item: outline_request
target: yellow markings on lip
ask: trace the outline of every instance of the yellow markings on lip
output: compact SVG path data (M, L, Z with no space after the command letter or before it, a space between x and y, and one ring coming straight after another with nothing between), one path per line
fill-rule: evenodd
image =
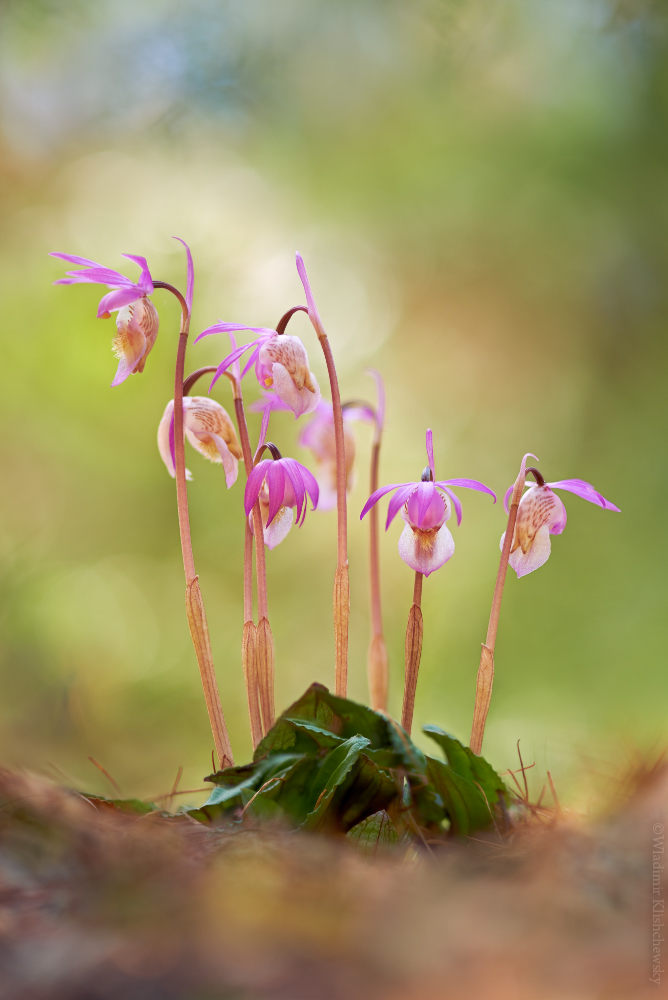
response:
M273 385L273 376L272 378L271 376L264 379L264 385L269 388Z

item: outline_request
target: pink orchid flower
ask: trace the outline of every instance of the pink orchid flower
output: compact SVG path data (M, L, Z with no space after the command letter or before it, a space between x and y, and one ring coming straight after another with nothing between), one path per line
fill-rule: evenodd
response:
M141 274L137 284L118 272L85 258L61 253L49 254L70 263L81 265L83 269L67 272L67 277L57 280L54 284L94 283L106 285L113 290L103 296L98 307L97 318L109 318L111 312L118 310L117 333L111 348L120 361L112 386L117 386L126 380L130 374L142 372L148 355L153 347L158 333L159 319L157 311L148 296L155 291L146 258L127 254L121 255L140 265Z
M220 404L208 397L188 396L183 398L184 426L184 434L192 446L211 462L223 464L227 487L230 488L236 480L238 472L238 460L243 456L233 423L226 411ZM170 400L166 407L158 428L158 448L169 473L174 478L175 474L174 421L174 401ZM191 473L186 469L186 478L192 479Z
M547 483L537 469L527 468L527 473L532 472L536 480L522 497L519 504L513 542L509 562L519 578L533 572L546 562L551 552L550 535L562 533L566 525L567 515L563 502L553 491L557 489L568 491L604 509L620 512L619 508L606 499L588 482L578 479L571 479ZM505 495L504 506L507 513L510 496L514 487L511 486ZM505 538L505 532L501 538L501 549Z
M337 500L336 485L336 455L333 410L332 403L321 400L315 410L313 417L302 430L299 437L299 445L311 450L317 466L316 476L320 490L319 510L327 511L336 507ZM343 405L343 418L347 493L353 489L354 479L355 440L351 425L355 421L362 421L374 424L376 419L373 409L365 404Z
M426 436L426 446L429 464L423 472L421 481L388 485L374 492L367 502L361 514L360 519L388 492L399 491L389 500L386 531L401 508L402 518L406 523L399 541L399 553L404 562L415 571L427 576L444 565L454 554L455 542L445 523L450 519L454 505L458 526L462 518L461 503L450 487L463 487L486 493L496 499L495 493L482 483L471 479L453 479L435 482L432 430L428 430Z
M294 517L292 508L297 507L297 526L304 522L307 506L307 493L313 505L311 509L315 510L318 504L319 496L318 484L309 470L292 458L283 458L273 444L268 442L267 446L274 458L259 461L252 471L246 483L244 502L245 514L250 517L255 501L259 499L263 526L264 542L271 550L286 537L293 523ZM250 522L253 531L252 518Z
M235 349L222 360L211 383L211 388L227 369L247 351L251 349L251 354L241 374L242 379L254 365L256 377L261 387L274 389L280 398L294 414L296 418L313 411L320 400L320 391L315 377L309 368L308 356L302 342L299 338L267 328L246 326L242 324L218 323L206 329L197 337L195 343L205 336L225 332L229 333L241 330L250 330L258 335L254 341Z

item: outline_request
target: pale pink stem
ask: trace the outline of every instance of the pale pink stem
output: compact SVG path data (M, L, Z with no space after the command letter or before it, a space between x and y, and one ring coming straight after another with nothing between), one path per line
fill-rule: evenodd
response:
M410 610L407 626L405 644L405 669L404 692L401 724L409 736L411 733L417 682L421 656L423 633L423 620L421 610L421 604L423 573L415 572L413 603Z
M380 587L379 542L379 509L377 504L370 510L370 588L372 631L367 660L367 668L371 707L378 711L387 711L388 685L388 657L383 633L382 610ZM382 427L377 418L372 448L370 474L370 496L378 489L380 449L381 445Z
M197 658L218 761L221 769L233 765L233 758L217 685L204 606L194 562L189 521L184 449L183 398L184 369L190 318L188 307L181 293L169 283L153 281L154 288L167 289L177 298L181 306L181 321L175 371L174 405L175 473L179 525L186 584L186 608L191 635Z
M494 651L498 628L500 612L510 553L513 541L518 508L525 482L526 472L526 455L513 488L509 509L508 521L494 591L486 641L482 646L481 658L477 676L475 702L470 746L474 753L481 754L485 727L491 698L494 674Z
M263 735L271 729L275 720L274 677L275 671L273 638L268 618L268 608L264 538L259 501L257 499L252 510L253 530L255 537L258 620L255 649L255 660L257 667L257 682L259 686ZM247 478L253 469L253 455L251 449L240 384L231 373L225 372L234 387L234 401L240 440ZM249 561L245 558L245 609L248 590L248 573ZM254 710L251 706L251 695L249 686L249 711L251 711L251 728L254 728L253 716ZM245 556L248 552L252 553L252 540L250 550L245 549ZM252 597L251 599L251 620L252 618Z

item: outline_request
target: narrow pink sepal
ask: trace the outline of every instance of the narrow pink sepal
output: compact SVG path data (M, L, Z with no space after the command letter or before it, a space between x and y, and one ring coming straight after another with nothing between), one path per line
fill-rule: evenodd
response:
M408 501L417 488L418 483L409 483L400 488L389 501L385 529L387 531L390 525L403 505Z
M256 363L259 355L260 349L260 345L258 341L255 341L256 346L253 351L246 363L241 375L243 379L248 372ZM259 382L259 375L258 380Z
M249 344L238 347L225 357L218 367L209 388L209 392L231 364L241 357L246 350L252 345Z
M309 316L318 333L324 334L325 332L312 292L309 279L306 271L303 259L298 251L296 254L296 266L305 292L307 303Z
M428 429L426 433L426 447L429 466L431 470L433 480L435 480L434 451L433 453L433 437L432 430Z
M319 500L319 487L316 479L310 471L310 470L292 458L282 460L285 462L297 468L304 481L305 488L312 502L312 511L317 508Z
M285 485L285 474L280 461L270 461L269 465L266 471L266 478L267 488L269 495L269 508L267 520L267 526L269 526L280 509L284 505Z
M141 269L142 273L137 284L145 294L153 294L154 288L151 275L146 258L142 256L127 254L122 254L122 256L136 263Z
M244 508L246 515L249 515L257 499L263 483L266 473L266 467L272 463L272 459L266 459L260 461L252 470L246 482L244 497Z
M375 491L368 499L360 515L360 520L364 517L369 510L387 493L400 487L405 487L409 485L416 486L416 484L399 483L401 484L390 484Z
M291 485L296 500L297 512L296 525L300 526L300 518L303 524L302 510L305 517L305 493L304 480L300 473L299 468L295 469L289 459L283 459L282 463L286 475ZM298 466L298 463L293 463Z
M453 504L456 514L457 523L460 527L462 519L462 506L460 500L452 490L447 486L439 484L439 487L446 493L447 493Z
M113 290L104 295L98 304L97 318L107 318L110 312L118 310L125 306L137 301L143 297L142 291L137 286L134 285Z
M226 333L247 330L260 334L276 335L276 331L267 328L255 327L244 324L230 323L219 323L207 328L198 335L194 342L198 342L202 337L220 333Z
M86 267L103 268L104 266L94 261L79 256L66 254L58 252L49 252L50 255L70 263L77 264Z
M189 314L192 314L192 306L194 290L194 269L192 255L189 247L183 239L179 237L172 237L176 240L182 243L186 251L187 261L187 286L185 299Z
M554 489L562 489L577 495L583 499L600 506L605 509L611 510L617 512L621 510L605 498L588 482L578 479L569 479L561 481L545 484Z
M509 501L514 489L514 483L507 490L504 496L504 509L506 514L509 514Z
M497 501L497 497L495 493L483 483L472 479L460 478L456 478L437 482L436 486L449 486L462 487L484 493L493 497L495 504Z

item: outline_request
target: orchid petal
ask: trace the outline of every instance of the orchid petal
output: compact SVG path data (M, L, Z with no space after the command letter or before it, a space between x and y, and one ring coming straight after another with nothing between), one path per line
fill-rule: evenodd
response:
M250 356L241 374L241 378L243 378L256 362L260 351L260 345L258 341L255 341L257 345Z
M240 371L240 365L238 360L231 365L233 376L239 384L241 378ZM236 350L238 346L233 332L229 332L228 334L231 344L232 350Z
M289 458L282 460L288 464L293 464L298 467L299 473L303 479L305 488L312 502L312 511L318 507L319 499L319 489L318 482L309 469L294 459Z
M209 393L216 382L232 364L234 362L243 355L243 354L252 344L240 346L227 355L219 365L209 388Z
M50 252L49 255L70 263L81 265L85 267L103 268L104 266L98 263L88 259L74 255L71 255L58 252Z
M259 462L252 470L246 482L244 497L244 508L246 515L249 515L257 499L263 484L265 478L267 466L272 463L272 459L266 459Z
M434 451L433 453L433 437L432 430L428 429L426 433L426 447L429 465L432 475L432 480L435 480Z
M390 525L403 505L408 500L419 484L415 483L404 484L404 485L389 501L385 530L387 531Z
M509 514L509 501L514 489L514 483L507 490L504 496L504 509L506 514Z
M145 257L127 254L122 254L125 258L130 260L137 264L141 269L142 273L137 284L145 294L151 294L154 290L151 274Z
M560 489L568 491L580 497L605 509L621 513L620 509L605 498L588 482L578 479L568 479L560 481L546 484L553 489Z
M131 287L135 284L127 277L112 269L100 268L66 272L71 283L90 283L105 284L111 287Z
M284 505L285 483L285 474L280 461L270 461L266 474L266 482L269 495L269 508L267 520L267 526L269 526L280 509Z
M436 493L436 488L434 482L420 482L418 485L415 498L412 505L417 505L417 516L415 520L420 527ZM431 460L433 463L433 450Z
M120 288L111 291L103 296L99 303L98 307L97 318L107 318L111 312L121 309L125 306L137 301L143 297L143 293L134 285Z
M194 343L197 343L202 337L220 333L226 333L247 330L262 335L276 336L276 331L268 328L250 326L245 324L229 323L219 323L207 328L195 339Z
M285 458L282 462L285 472L291 485L296 499L297 513L296 523L298 527L302 516L302 509L304 509L304 517L306 512L305 497L305 487L299 463L293 462Z
M307 301L309 317L318 335L324 335L325 331L313 296L309 280L306 271L303 259L299 253L296 253L296 266L303 286Z
M481 482L471 479L463 479L459 478L440 481L435 485L440 486L450 486L463 487L485 493L493 497L496 504L497 500L497 497L495 493Z
M443 485L439 487L451 498L456 513L457 523L460 527L462 519L462 508L460 500L452 490L448 487Z
M398 483L400 484L390 484L375 491L368 499L360 515L360 520L364 517L367 512L387 493L400 487L405 487L409 485L416 486L417 484Z
M194 288L194 269L191 251L189 247L184 240L179 237L172 237L176 240L182 243L186 251L187 261L187 286L185 299L189 314L192 314L192 307Z

